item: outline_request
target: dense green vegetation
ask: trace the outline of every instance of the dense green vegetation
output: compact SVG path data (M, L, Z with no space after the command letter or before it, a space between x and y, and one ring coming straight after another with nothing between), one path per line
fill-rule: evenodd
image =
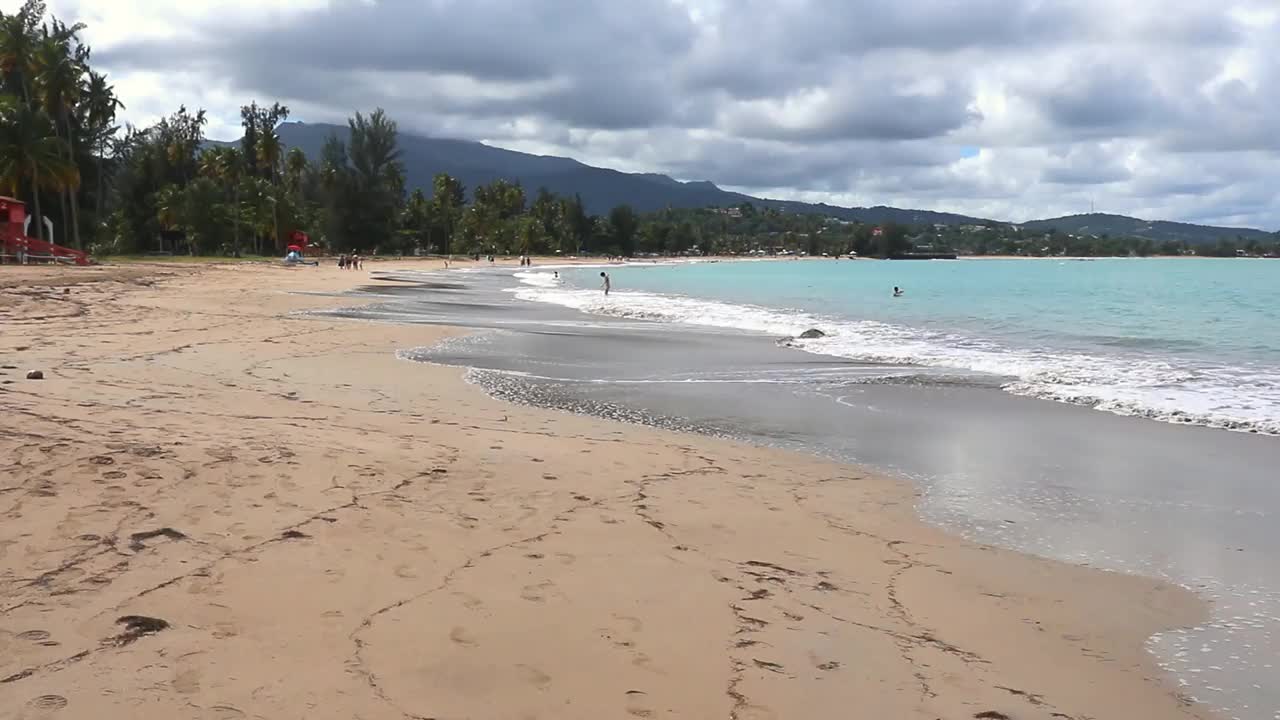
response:
M426 177L406 170L397 124L380 109L351 117L346 128L331 128L309 157L301 147L286 147L279 130L308 127L285 123L290 113L286 106L249 104L241 108L242 139L237 143L216 143L205 138L206 112L181 107L149 128L118 127L115 114L123 107L105 76L92 70L90 48L79 39L83 26L48 17L43 2L29 0L15 14L0 13L0 189L27 202L33 213L53 220L56 242L87 249L99 256L158 252L197 256L279 256L297 229L330 251L387 254L569 254L646 255L779 253L894 256L912 252L1029 255L1108 255L1280 253L1276 237L1258 233L1189 246L1180 241L1084 232L1078 222L1065 232L1035 224L1022 227L950 215L881 208L874 225L851 210L773 201L750 202L705 183L680 183L661 176L628 175L585 166L558 158L538 158L473 144L491 157L508 154L529 167L551 166L601 173L614 201L631 202L619 190L652 185L667 192L700 193L722 207L670 208L641 213L628 204L586 202L571 188L526 190L520 183L501 178L467 187L457 176L438 172L425 187L409 187L406 177ZM912 225L884 220L897 217L938 224ZM652 198L636 198L639 206L653 208ZM33 222L32 232L43 238L44 226Z

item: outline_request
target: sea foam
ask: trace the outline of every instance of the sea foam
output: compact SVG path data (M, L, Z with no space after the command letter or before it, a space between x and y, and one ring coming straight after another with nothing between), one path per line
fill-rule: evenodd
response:
M1280 379L1269 368L1190 362L1129 354L1106 355L1041 348L1016 348L988 339L874 321L822 316L798 310L747 305L671 294L616 290L606 297L601 291L570 287L545 270L515 273L522 284L511 291L521 300L551 303L598 315L738 330L776 337L795 337L811 327L824 331L825 337L806 340L792 339L789 344L805 351L870 363L938 367L997 376L1010 393L1093 407L1105 411L1169 422L1280 435Z

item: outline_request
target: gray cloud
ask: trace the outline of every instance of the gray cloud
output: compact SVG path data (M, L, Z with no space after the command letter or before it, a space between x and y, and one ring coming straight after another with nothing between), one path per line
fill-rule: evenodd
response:
M1225 0L1219 3L1087 0L662 0L514 3L495 0L335 0L319 7L259 14L250 22L218 11L172 18L180 39L127 39L96 47L95 58L118 76L173 72L208 78L218 92L195 88L181 98L283 100L304 120L339 120L354 111L383 106L408 130L467 138L622 167L830 202L899 203L1020 219L1073 211L1102 189L1125 206L1108 210L1155 212L1167 217L1240 218L1280 227L1275 191L1280 172L1280 57L1271 51L1280 37L1280 20L1270 0ZM53 0L58 14L73 17L75 5L99 0ZM233 127L237 107L209 107Z

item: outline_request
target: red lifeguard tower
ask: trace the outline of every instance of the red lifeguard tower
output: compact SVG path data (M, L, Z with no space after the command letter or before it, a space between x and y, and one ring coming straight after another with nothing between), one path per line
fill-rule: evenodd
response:
M290 245L285 249L299 252L302 256L313 257L322 254L322 249L316 246L310 244L310 239L308 233L300 230L295 230L290 233Z
M82 252L26 236L24 228L26 216L24 203L13 198L0 196L0 264L11 262L21 264L38 262L71 263L78 265L87 265L91 264L87 255Z

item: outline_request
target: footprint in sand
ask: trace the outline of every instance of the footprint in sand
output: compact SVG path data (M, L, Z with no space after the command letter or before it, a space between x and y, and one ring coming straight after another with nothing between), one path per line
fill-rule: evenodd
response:
M460 626L455 626L450 633L450 637L451 641L457 644L469 647L476 647L478 644L472 635L464 628Z
M640 619L633 616L622 615L614 613L613 617L625 623L629 632L635 633L640 632L643 628L643 623Z
M415 579L419 577L417 573L408 565L404 564L399 564L394 570L394 574L401 579Z
M199 692L201 675L200 671L193 669L187 669L175 674L172 684L173 689L182 694L193 694Z
M645 653L641 652L637 652L635 656L631 661L632 665L638 668L661 675L665 674L662 670L654 666L652 658Z
M40 642L47 641L51 636L50 632L43 630L28 630L18 633L15 637L18 639L31 642Z
M208 594L212 589L216 583L207 576L196 576L187 584L187 592L190 594L199 595Z
M626 692L625 706L626 712L633 717L647 718L652 716L653 712L649 707L646 693L638 690L630 690Z
M546 590L554 587L554 583L548 582L544 582L533 585L527 585L523 587L520 596L526 600L541 603L546 601Z
M533 666L525 664L522 664L517 666L524 671L527 681L534 685L540 689L544 689L551 685L552 679L548 674Z
M39 710L50 711L54 711L63 709L69 704L65 697L58 695L50 694L40 696L30 701L29 705Z

